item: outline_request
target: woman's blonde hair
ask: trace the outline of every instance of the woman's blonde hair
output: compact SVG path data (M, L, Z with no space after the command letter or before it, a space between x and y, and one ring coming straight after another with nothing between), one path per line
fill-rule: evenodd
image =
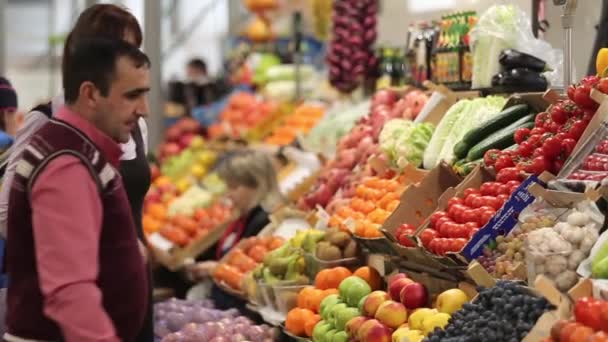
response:
M284 203L284 198L280 191L276 172L270 156L262 152L253 150L242 150L235 153L220 163L217 170L220 177L230 186L236 186L240 185L255 189L257 193L255 201L252 206L259 204L267 211L273 211L277 207Z

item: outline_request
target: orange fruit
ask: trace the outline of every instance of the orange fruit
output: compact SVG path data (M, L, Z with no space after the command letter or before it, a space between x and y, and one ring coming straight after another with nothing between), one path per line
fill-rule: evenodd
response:
M393 201L389 203L386 207L386 210L391 213L394 212L399 205L400 204L400 200L393 200Z
M307 301L311 296L314 290L317 290L312 286L307 286L300 290L300 291L297 296L297 307L302 308L308 308Z
M153 218L160 221L164 221L166 219L167 215L167 210L165 206L163 204L159 203L153 203L148 206L147 214L151 216Z
M149 215L143 215L142 222L142 226L145 232L149 233L153 233L158 231L162 225L161 221L155 219Z
M380 290L382 285L382 280L380 275L375 269L368 266L363 266L365 267L361 267L352 274L361 278L367 282L373 290Z
M308 337L312 337L312 333L316 324L320 321L321 318L320 315L316 314L312 316L305 322L305 335Z
M338 288L340 283L346 278L351 275L353 275L351 271L344 267L334 267L336 268L322 270L318 273L315 278L315 286L319 289L324 290L332 288Z
M294 308L288 312L285 322L285 327L287 331L294 335L299 336L305 336L305 324L315 316L314 312L307 309L298 308Z

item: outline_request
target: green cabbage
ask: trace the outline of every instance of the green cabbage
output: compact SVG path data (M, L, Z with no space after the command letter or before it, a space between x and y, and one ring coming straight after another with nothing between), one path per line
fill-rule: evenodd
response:
M403 119L392 119L385 124L379 136L379 144L381 149L389 159L392 165L399 169L403 169L409 164L416 166L421 165L424 152L432 136L434 127L429 123L414 123L411 121Z

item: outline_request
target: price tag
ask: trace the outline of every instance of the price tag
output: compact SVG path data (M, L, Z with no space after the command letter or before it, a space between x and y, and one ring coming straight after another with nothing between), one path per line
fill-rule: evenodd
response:
M370 254L368 258L368 266L376 270L382 276L384 276L386 272L385 267L385 258L383 255L377 254Z
M315 228L321 230L325 230L328 226L330 218L330 216L321 206L317 205L316 209L317 209L316 215L317 219L317 224L316 222Z
M343 222L346 227L350 232L354 234L356 229L356 222L353 218L349 217Z
M167 252L173 248L174 244L170 241L168 240L158 233L154 233L149 236L148 237L148 242L153 246L158 249L162 251Z

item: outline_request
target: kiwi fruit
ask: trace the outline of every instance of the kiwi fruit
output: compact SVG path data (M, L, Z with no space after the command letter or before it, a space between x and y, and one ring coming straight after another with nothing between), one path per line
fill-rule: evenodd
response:
M337 232L328 233L325 240L338 247L342 249L346 246L351 239L348 233L340 231L335 231Z
M319 259L325 261L332 261L337 260L342 258L342 253L340 249L336 246L335 246L330 243L325 241L326 242L320 242L317 247L316 256Z
M346 258L352 258L357 256L357 245L355 241L354 240L350 240L346 246L343 253L345 259Z

